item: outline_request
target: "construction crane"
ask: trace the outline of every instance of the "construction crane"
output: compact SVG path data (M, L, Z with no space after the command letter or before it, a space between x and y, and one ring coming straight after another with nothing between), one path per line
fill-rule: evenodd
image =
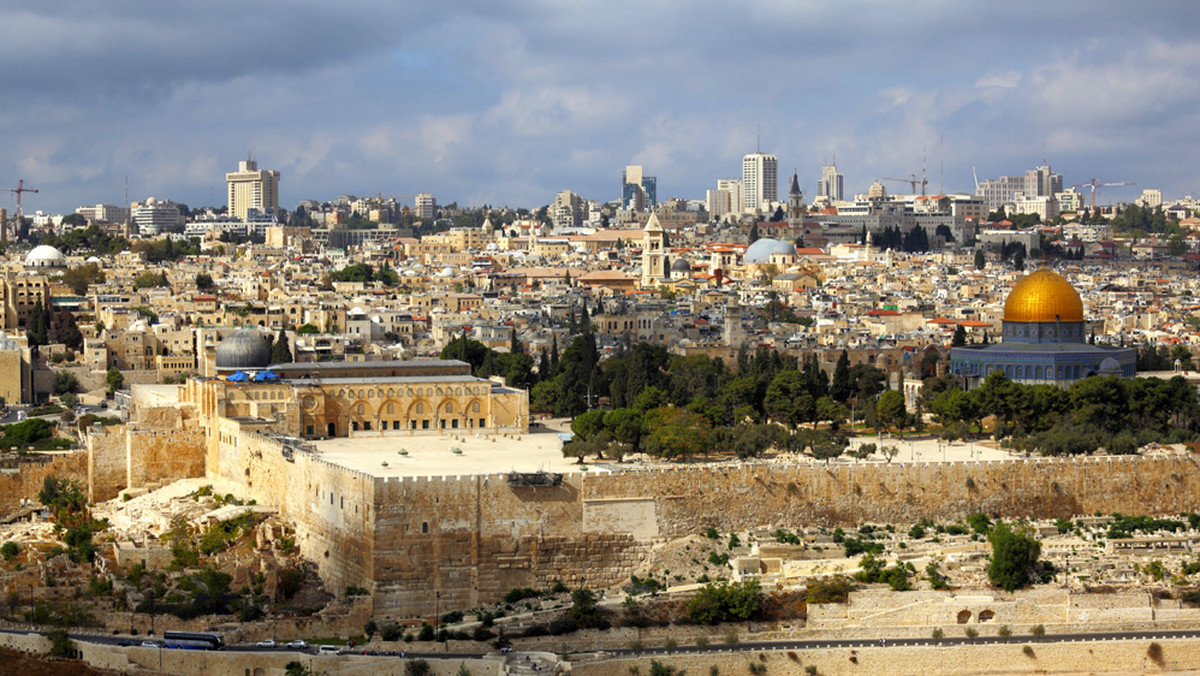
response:
M920 193L923 197L926 193L926 187L929 181L924 175L919 180L915 174L911 174L909 178L893 178L885 177L880 180L882 180L906 183L910 184L912 194L916 194L918 183L922 189Z
M1132 186L1137 184L1129 181L1117 182L1099 182L1093 177L1089 182L1082 184L1077 184L1072 186L1073 189L1086 188L1090 188L1091 193L1090 198L1090 212L1095 213L1095 198L1096 190L1102 187L1125 186Z
M22 197L22 193L28 192L37 193L40 191L34 188L25 188L23 179L19 179L18 184L16 188L0 188L0 190L5 190L15 193L16 197L16 217L18 228L23 224ZM0 240L7 241L7 223L0 224Z

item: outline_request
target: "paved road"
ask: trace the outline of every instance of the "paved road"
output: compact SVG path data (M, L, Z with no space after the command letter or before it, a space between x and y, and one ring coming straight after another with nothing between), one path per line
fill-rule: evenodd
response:
M672 648L649 648L638 651L627 649L602 651L607 655L618 657L643 655L694 654L762 651L838 649L847 648L887 648L901 646L916 646L935 647L971 644L989 645L1000 644L1075 643L1127 640L1162 640L1188 638L1200 638L1200 629L1194 630L1163 630L1061 634L1039 636L1025 635L976 637L915 638L859 639L824 639L741 642L733 645L683 646ZM143 640L162 640L76 633L70 636L73 640L112 645L132 642L136 646ZM316 654L316 646L303 650L280 647L272 649L260 648L253 645L236 645L227 647L228 651L287 653L310 655ZM450 657L468 659L484 657L485 653L406 652L404 657L417 658ZM42 633L25 630L0 630L0 633L23 635Z

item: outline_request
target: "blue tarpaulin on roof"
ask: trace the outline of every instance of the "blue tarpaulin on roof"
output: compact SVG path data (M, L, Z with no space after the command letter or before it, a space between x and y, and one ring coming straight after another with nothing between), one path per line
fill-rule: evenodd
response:
M245 372L241 371L237 371L226 378L227 381L236 382L245 382L249 380L249 376Z

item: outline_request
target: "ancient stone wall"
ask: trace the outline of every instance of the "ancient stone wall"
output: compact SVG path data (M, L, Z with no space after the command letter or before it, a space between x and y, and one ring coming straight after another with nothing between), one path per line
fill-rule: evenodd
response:
M126 487L140 487L152 484L165 485L181 479L205 476L204 448L205 434L199 429L169 429L156 427L147 429L129 429L126 438Z
M385 479L328 463L298 442L263 437L239 422L223 418L216 433L217 461L207 468L209 478L229 486L221 488L275 507L296 525L302 554L316 562L328 587L338 593L351 584L372 589L376 616L387 618L431 616L436 608L465 608L496 600L513 587L547 588L558 579L571 586L605 586L625 579L652 542L696 533L710 526L725 532L759 527L848 526L866 522L912 523L920 519L955 520L978 511L1001 517L1066 517L1095 513L1167 514L1197 510L1200 492L1200 467L1189 457L1136 457L937 464L917 464L692 466L665 470L567 476L561 485L550 487L510 486L503 475Z
M5 517L19 511L24 504L37 504L37 496L43 485L44 479L49 476L77 481L81 486L85 486L88 480L87 455L86 451L77 451L48 456L44 455L0 469L0 517Z
M978 511L1001 517L1057 518L1096 513L1169 514L1200 510L1200 466L1191 456L1120 456L1099 458L1041 459L963 463L912 463L836 465L797 465L701 466L589 476L582 483L584 500L654 497L659 535L672 538L698 532L710 526L727 531L770 525L782 527L815 526L849 526L866 522L910 523L926 517L938 520L955 520Z
M372 589L374 528L373 477L326 462L312 453L246 430L236 421L222 419L216 435L218 461L207 468L207 476L222 490L277 508L281 516L295 525L301 554L315 563L330 590L340 595L347 585L355 585Z
M114 499L122 489L127 488L127 459L125 425L101 426L86 431L85 442L87 450L87 476L89 501L94 503Z

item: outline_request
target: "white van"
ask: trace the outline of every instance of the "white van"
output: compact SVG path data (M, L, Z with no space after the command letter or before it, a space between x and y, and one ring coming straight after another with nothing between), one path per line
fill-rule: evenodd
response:
M322 645L318 648L317 653L319 655L336 655L340 654L340 650L337 646L329 645Z

